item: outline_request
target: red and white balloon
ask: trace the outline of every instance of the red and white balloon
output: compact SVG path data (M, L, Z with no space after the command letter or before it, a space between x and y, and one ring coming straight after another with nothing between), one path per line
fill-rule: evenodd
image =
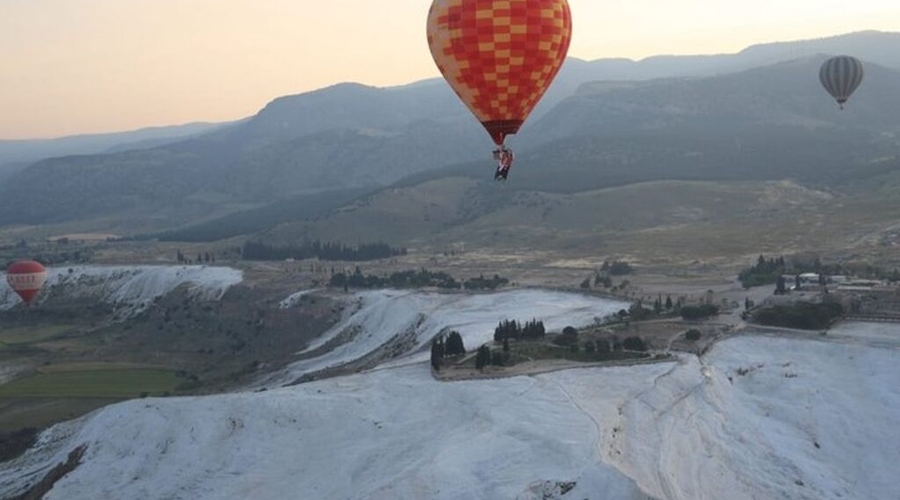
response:
M7 281L10 286L21 298L27 305L34 301L46 281L47 273L45 267L41 264L35 261L19 261L10 265L7 269Z

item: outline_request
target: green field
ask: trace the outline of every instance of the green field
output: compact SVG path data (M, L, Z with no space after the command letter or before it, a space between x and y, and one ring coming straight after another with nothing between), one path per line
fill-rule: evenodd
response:
M31 427L42 429L59 422L77 418L89 412L121 400L117 399L78 398L40 398L28 397L26 398L0 398L0 433L5 432L17 431L24 428Z
M0 398L27 397L43 398L47 397L64 398L129 398L138 397L143 393L158 395L168 392L173 392L179 381L174 372L160 369L106 369L103 370L55 371L48 373L42 373L0 386Z
M10 345L27 344L47 340L57 336L70 329L71 325L45 325L47 326L0 329L0 348L3 345Z

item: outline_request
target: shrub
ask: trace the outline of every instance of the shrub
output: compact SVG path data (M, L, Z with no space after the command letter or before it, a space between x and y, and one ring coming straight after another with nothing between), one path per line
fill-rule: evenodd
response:
M623 342L622 347L626 350L643 352L647 351L647 347L644 341L640 337L634 336L626 338Z
M577 335L569 335L564 334L556 336L551 342L556 345L565 347L566 346L577 345L578 341Z
M681 306L680 313L683 319L688 320L695 320L707 318L713 316L717 316L719 313L719 307L711 304L702 304L704 305L690 306Z
M692 341L696 341L700 340L701 336L702 335L700 331L696 329L692 329L685 333L685 335L687 340Z

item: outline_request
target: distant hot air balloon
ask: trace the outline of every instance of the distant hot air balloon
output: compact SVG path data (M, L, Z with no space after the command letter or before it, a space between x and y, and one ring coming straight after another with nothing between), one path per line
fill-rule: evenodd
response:
M837 101L843 110L844 104L859 86L863 80L864 74L864 69L862 64L858 59L848 56L838 56L827 60L822 66L819 73L820 82L823 86Z
M548 88L564 62L570 43L572 27L571 13L566 0L434 0L429 11L427 25L428 42L434 61L451 87L485 128L499 148L494 155L508 169L512 156L504 144L506 137L517 132Z
M26 304L30 304L36 297L46 280L46 269L39 262L25 260L16 262L10 265L7 270L7 280L10 286L21 298Z

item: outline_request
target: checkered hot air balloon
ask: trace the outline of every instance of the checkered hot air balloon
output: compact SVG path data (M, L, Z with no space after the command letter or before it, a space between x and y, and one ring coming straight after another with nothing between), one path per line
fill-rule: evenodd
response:
M46 270L43 265L35 261L26 260L13 263L7 269L7 281L9 285L21 298L27 305L31 304L43 286L47 275Z
M848 56L839 56L828 59L822 66L819 73L820 82L823 86L836 100L842 109L849 98L860 85L864 76L864 71L862 63L856 58Z
M485 128L496 144L502 148L507 136L517 132L552 82L564 61L570 44L572 25L570 9L566 0L433 0L428 16L427 35L432 55L439 69L452 88Z

